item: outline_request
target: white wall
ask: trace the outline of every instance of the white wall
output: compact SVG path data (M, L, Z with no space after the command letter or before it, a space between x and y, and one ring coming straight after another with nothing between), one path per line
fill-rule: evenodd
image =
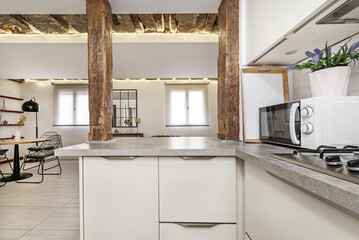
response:
M113 45L113 78L176 78L180 77L191 78L196 78L217 77L217 65L218 43L117 43ZM57 78L87 78L88 74L87 61L87 44L79 43L41 43L4 43L0 45L0 78L36 78L40 79Z
M310 71L308 70L298 71L299 70L295 70L291 72L291 73L293 77L293 92L292 99L301 99L311 97L311 93L309 81L309 75ZM350 65L352 66L352 70L351 79L349 87L349 95L355 96L359 96L359 63L355 64L357 65ZM348 43L348 47L349 46L355 42L359 41L359 35L357 35ZM339 44L332 48L332 52L336 52L341 44L344 44L342 43ZM317 47L321 47L319 42Z
M153 135L170 135L193 136L211 136L215 137L217 133L217 81L209 81L208 90L209 112L209 127L166 127L165 116L165 85L164 81L135 81L114 81L114 89L138 89L138 117L142 119L139 128L139 132L145 133L145 137L149 137ZM22 96L26 100L35 97L37 102L40 104L41 110L38 114L39 128L39 135L47 131L58 131L62 136L64 145L67 146L82 143L88 140L89 127L85 126L53 127L53 90L54 86L49 83L38 83L32 82L19 85L21 94L18 93L18 89L14 89L18 96ZM35 113L23 113L27 118L25 125L21 130L24 137L31 138L35 137ZM20 146L21 153L26 153L26 146ZM7 134L11 134L16 129L12 128ZM119 129L122 132L130 130L128 129ZM7 80L5 86L9 86ZM1 132L1 135L6 133Z
M22 95L25 100L30 98L35 97L37 102L40 104L40 112L38 113L39 133L39 137L45 132L53 130L61 134L63 141L64 145L67 146L81 143L86 141L89 131L89 127L80 126L78 127L53 127L53 85L50 83L24 83L22 89ZM27 138L35 138L35 133L36 119L34 113L24 113L27 118L26 127L23 128L23 135Z
M217 133L217 81L209 81L208 89L209 117L209 127L166 127L165 95L165 81L114 81L114 89L137 89L138 93L138 117L142 119L139 125L139 132L143 132L147 138L153 135L170 135L193 136L211 136L215 137ZM119 131L124 131L124 129L119 129Z
M3 79L0 79L0 95L10 96L13 97L22 98L21 90L22 84L7 80ZM7 120L9 124L14 124L18 122L19 116L22 114L12 113L0 112L1 118L1 124L5 120ZM0 138L8 138L15 134L15 130L19 127L2 126L4 127L0 127ZM9 110L16 110L21 111L22 101L11 100L9 99L5 99L6 107ZM10 150L7 155L9 158L13 158L13 146L9 146L3 145L5 146L0 146L0 148L5 148ZM0 110L3 105L3 98L0 98ZM19 128L23 129L24 127Z

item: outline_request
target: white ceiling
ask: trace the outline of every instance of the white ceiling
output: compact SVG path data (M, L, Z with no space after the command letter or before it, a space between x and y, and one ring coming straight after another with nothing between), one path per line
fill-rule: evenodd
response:
M112 7L112 12L117 14L138 13L214 13L218 12L218 8L221 0L109 0ZM57 14L55 13L64 14L86 14L86 0L0 0L0 14Z

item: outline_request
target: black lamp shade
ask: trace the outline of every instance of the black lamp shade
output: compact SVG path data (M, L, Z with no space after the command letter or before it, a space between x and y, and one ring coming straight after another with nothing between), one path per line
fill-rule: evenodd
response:
M38 103L37 103L31 99L31 100L25 102L22 106L22 110L25 112L38 112L40 111L40 107Z

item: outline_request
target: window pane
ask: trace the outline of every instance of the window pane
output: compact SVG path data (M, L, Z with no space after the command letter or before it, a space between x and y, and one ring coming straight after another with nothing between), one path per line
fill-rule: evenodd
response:
M168 125L182 125L186 124L186 106L186 91L184 90L172 90L174 91L170 91L169 102L169 106Z
M203 89L199 89L197 90L189 90L188 95L188 124L191 125L203 125L207 124L207 117L206 108L205 93Z
M89 110L88 95L86 91L77 91L76 94L76 99L75 118L75 124L78 125L88 125L89 123Z
M57 124L60 125L69 125L73 124L73 118L74 100L73 91L60 91L58 97L59 97L58 102L58 106L57 108L58 112L57 116L58 120Z

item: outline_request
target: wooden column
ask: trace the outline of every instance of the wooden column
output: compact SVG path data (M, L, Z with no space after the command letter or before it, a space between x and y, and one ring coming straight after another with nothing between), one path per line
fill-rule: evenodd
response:
M239 0L222 0L219 8L218 19L220 28L219 45L218 68L218 138L224 140L239 140Z
M112 131L111 127L112 119L112 65L112 12L110 4L107 0L86 0L87 15L88 23L88 64L89 86L89 100L90 122L90 126L89 141L106 141L112 139Z

